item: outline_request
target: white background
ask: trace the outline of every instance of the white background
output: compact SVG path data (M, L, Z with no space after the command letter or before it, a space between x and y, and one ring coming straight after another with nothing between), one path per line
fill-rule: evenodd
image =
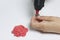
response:
M31 26L29 26L30 20L31 18L34 13L33 2L33 0L0 0L0 40L60 40L60 35L56 34L48 34L35 31L29 29L29 30L26 36L24 37L18 37L18 38L12 35L11 32L14 27L14 26L22 24L23 25L28 28ZM41 10L40 14L46 16L55 16L60 17L60 0L47 0L45 3L45 7Z

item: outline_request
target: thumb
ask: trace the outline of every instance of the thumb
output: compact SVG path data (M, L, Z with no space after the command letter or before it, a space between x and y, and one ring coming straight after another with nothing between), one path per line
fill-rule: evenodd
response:
M39 16L36 18L40 20L51 21L53 20L56 19L52 16Z

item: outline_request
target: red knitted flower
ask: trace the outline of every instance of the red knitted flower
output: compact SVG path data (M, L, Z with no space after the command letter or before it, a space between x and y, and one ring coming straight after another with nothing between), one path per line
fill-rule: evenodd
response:
M28 31L29 30L22 25L18 25L20 26L15 26L15 27L12 32L14 35L14 36L18 37L21 36L25 36Z

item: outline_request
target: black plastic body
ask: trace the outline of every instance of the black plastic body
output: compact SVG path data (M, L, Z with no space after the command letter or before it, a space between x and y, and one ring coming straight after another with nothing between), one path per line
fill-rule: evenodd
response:
M34 0L34 6L35 10L41 10L42 8L43 7L44 7L45 0Z

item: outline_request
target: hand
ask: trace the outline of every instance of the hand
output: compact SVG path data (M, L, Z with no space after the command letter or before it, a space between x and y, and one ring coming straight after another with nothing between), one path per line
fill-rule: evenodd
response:
M49 32L60 33L60 18L59 17L47 16L36 16L38 17L34 16L33 16L31 20L31 24L30 22L31 27L37 30L45 32Z

